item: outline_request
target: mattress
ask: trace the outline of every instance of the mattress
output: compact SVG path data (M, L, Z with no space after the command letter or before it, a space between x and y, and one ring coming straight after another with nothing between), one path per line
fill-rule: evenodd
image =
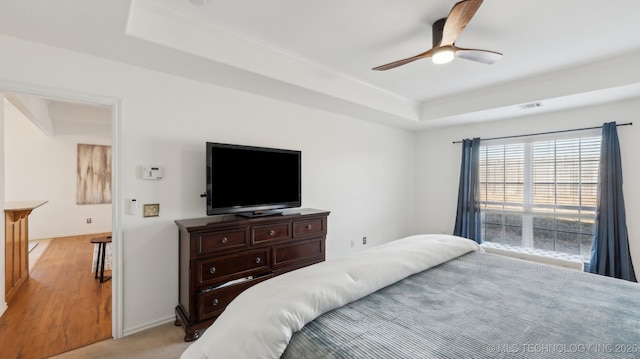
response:
M637 284L601 276L512 259L492 254L472 252L412 276L363 298L320 316L293 335L282 358L328 359L335 358L456 358L636 358L640 356L640 290Z
M611 358L638 357L640 333L640 288L634 283L485 253L475 242L459 237L444 235L421 235L400 239L341 259L324 262L275 277L250 288L237 297L199 340L190 345L182 355L182 359L271 358Z

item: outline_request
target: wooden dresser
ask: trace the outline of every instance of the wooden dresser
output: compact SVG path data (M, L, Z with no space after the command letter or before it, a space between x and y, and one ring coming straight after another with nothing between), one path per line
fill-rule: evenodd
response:
M179 303L176 309L176 325L182 325L185 330L185 341L191 341L199 338L203 329L211 325L229 303L244 290L271 277L305 266L324 261L328 211L309 209L285 210L281 215L253 218L244 218L233 215L181 220L176 221L179 231Z

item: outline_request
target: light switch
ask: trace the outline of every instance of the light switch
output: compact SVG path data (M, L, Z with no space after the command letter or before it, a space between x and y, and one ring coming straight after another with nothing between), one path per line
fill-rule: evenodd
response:
M136 215L138 210L137 201L136 199L128 199L126 202L126 213L130 215Z

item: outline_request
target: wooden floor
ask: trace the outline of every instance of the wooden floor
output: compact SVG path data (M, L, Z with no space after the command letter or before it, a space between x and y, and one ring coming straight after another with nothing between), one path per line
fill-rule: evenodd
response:
M0 358L35 359L44 358L100 341L111 338L111 284L111 280L102 283L91 273L93 246L89 240L106 234L55 238L51 240L32 270L29 278L8 304L9 308L0 319Z

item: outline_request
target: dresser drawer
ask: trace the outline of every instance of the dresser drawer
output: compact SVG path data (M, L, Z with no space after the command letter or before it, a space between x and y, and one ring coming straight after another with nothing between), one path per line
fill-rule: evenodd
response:
M326 233L325 222L322 218L314 218L316 219L301 220L293 222L293 236L294 238L312 235L316 235Z
M270 260L268 248L250 251L232 255L218 257L213 259L196 261L197 283L198 286L207 285L228 281L256 274L267 272L270 270Z
M202 319L218 316L233 299L243 291L256 284L272 277L272 275L266 275L261 277L248 280L235 284L215 289L198 294L198 310L199 318Z
M278 245L272 247L273 255L273 270L289 266L293 266L300 263L316 260L320 260L324 259L324 242L323 238L316 238L314 239L298 241L294 243Z
M264 225L252 226L251 229L251 244L261 244L273 241L286 240L291 238L291 226L290 222L278 222Z
M233 230L213 232L202 232L197 235L196 240L197 255L219 252L219 251L242 248L248 246L247 237L247 231L243 228Z

